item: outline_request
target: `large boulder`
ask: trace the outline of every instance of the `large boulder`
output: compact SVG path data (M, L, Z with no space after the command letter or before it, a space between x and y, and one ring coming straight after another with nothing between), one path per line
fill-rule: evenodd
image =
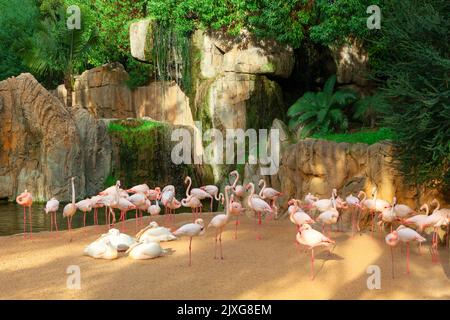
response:
M116 118L135 117L135 112L132 102L132 95L131 90L127 87L126 82L129 77L123 66L119 63L111 63L85 71L76 78L73 95L73 105L78 105L86 109L97 118Z
M154 24L154 20L150 19L144 19L130 23L130 32L129 30L130 38L130 45L131 55L136 59L143 62L150 62L151 60L153 41L152 33Z
M66 201L69 197L69 178L73 176L79 177L75 180L77 190L84 190L83 163L83 158L80 146L80 139L75 122L67 108L53 95L43 88L31 74L23 74L0 82L0 140L0 198L14 199L16 195L26 189L31 191L35 200L45 200L52 196Z

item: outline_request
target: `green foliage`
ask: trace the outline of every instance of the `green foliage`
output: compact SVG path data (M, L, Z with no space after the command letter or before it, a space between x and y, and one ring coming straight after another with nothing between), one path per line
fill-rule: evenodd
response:
M334 88L336 81L336 76L331 76L326 82L322 91L318 92L307 92L290 107L287 114L290 119L289 126L292 129L296 129L299 127L303 127L301 131L301 136L305 136L311 133L317 132L324 133L328 133L334 130L344 130L348 128L348 120L342 109L356 99L356 94L348 90L338 90L334 92Z
M425 184L443 189L445 194L450 195L450 41L450 2L446 0L410 0L406 1L389 1L385 11L382 30L383 40L386 50L380 51L378 58L383 61L373 72L383 84L383 92L392 107L386 117L386 123L394 132L398 139L397 157L401 160L400 168L410 181L421 184Z
M337 142L360 143L370 144L369 145L379 142L389 140L395 140L395 136L392 130L388 128L381 128L377 130L362 130L357 132L347 133L338 133L322 134L318 133L312 135L312 138L333 141Z
M18 75L22 72L27 72L28 68L23 62L20 54L26 50L24 42L32 35L39 13L38 8L34 0L25 0L21 1L19 10L12 0L0 0L0 81L12 76Z
M42 2L40 9L41 20L38 25L33 35L27 40L26 45L28 49L24 54L24 61L33 73L39 77L45 79L47 84L57 86L63 79L67 90L68 89L71 93L73 84L73 74L83 70L86 66L86 61L92 47L96 40L96 35L94 31L89 28L89 16L84 7L80 7L83 18L81 21L81 29L69 30L66 25L66 7L63 1L53 0L47 0Z
M378 92L370 96L367 96L363 98L358 100L355 104L353 118L360 120L365 124L369 124L371 128L374 128L379 116L387 113L389 109L389 105L382 94Z

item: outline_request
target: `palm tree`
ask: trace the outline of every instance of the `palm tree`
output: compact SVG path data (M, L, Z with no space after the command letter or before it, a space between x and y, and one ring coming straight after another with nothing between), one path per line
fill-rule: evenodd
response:
M31 71L37 75L44 78L60 81L63 79L65 87L67 91L67 106L72 107L72 96L74 81L73 75L76 70L81 70L87 63L88 54L97 39L95 32L86 28L86 19L82 19L81 30L75 29L69 30L66 25L66 11L65 6L61 5L51 14L46 15L44 19L40 22L36 31L25 46L29 48L24 55L24 61Z
M367 96L359 100L355 104L355 109L353 117L360 120L364 123L368 121L370 126L370 128L374 128L378 115L382 114L387 112L389 105L386 101L381 93L376 93L370 96Z
M302 137L315 132L327 133L333 130L347 129L348 125L348 120L343 111L344 107L355 100L357 96L355 92L348 90L338 90L333 93L336 80L336 76L332 75L326 82L322 91L318 92L307 92L292 105L288 110L287 114L289 118L289 127L294 130L301 128L301 135Z

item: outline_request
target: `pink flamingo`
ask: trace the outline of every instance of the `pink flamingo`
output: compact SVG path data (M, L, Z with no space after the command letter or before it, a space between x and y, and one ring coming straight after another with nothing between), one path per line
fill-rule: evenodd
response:
M332 225L337 223L339 217L339 213L336 207L335 202L333 208L323 212L317 217L317 221L322 223L322 232L324 233L325 224L326 225L328 225L328 237L330 236L331 228L332 230Z
M290 221L297 227L297 231L299 231L301 226L304 224L311 224L316 222L305 212L300 208L300 204L298 200L294 199L290 199L288 203L289 207L288 210Z
M224 228L228 222L230 217L230 206L228 192L230 188L231 190L231 186L226 186L225 189L225 214L219 214L213 217L208 226L207 225L207 229L211 227L212 227L216 228L215 243L215 252L214 259L217 259L217 242L219 239L220 245L220 251L221 259L223 259L222 242L221 238L223 231Z
M392 206L389 208L385 208L379 215L380 222L379 220L378 224L380 228L380 231L384 229L384 225L389 222L391 231L390 229L391 234L393 232L392 227L393 222L397 219L396 215L394 211L394 208L397 201L396 197L394 197Z
M396 218L398 218L403 224L405 220L405 219L412 215L414 215L418 213L412 209L408 206L404 204L397 204L397 201L394 206L394 211ZM396 197L395 200L397 200Z
M194 236L198 236L204 234L204 223L202 219L196 219L194 223L189 223L184 225L179 228L173 233L176 237L183 236L187 236L190 238L189 245L189 266L191 266L191 249L192 239Z
M175 187L172 185L168 185L164 187L161 194L161 201L165 208L165 213L167 219L170 209L168 208L168 204L174 199L175 195Z
M98 225L98 209L104 207L104 205L101 200L104 197L102 196L98 195L90 198L91 202L91 205L94 210L94 224L97 225Z
M364 191L360 191L358 195L358 199L362 195L364 196L362 200L360 201L362 208L364 208L368 209L370 214L372 218L371 231L373 237L375 221L376 214L377 212L381 212L386 208L390 208L391 204L387 201L382 199L377 199L377 187L373 187L372 191L372 195L373 199L366 199L367 197L366 193Z
M235 170L229 173L230 176L234 176L235 178L235 179L232 185L233 190L235 194L238 198L243 199L245 195L245 189L243 185L237 185L239 178L239 174L237 170Z
M159 215L161 211L161 209L159 205L159 201L157 200L155 200L155 204L154 205L150 205L147 211L152 216Z
M266 182L264 179L260 179L258 186L261 187L261 185L263 185L260 191L259 196L263 199L265 199L270 200L272 209L273 208L275 208L275 204L278 197L282 196L282 193L272 188L268 187L266 187Z
M181 200L181 204L185 207L188 207L192 209L193 219L194 222L198 217L197 214L200 213L201 213L202 208L202 204L200 200L196 197L192 195L188 196L188 197Z
M146 195L150 201L156 201L160 198L161 192L160 187L156 187L155 189L150 189Z
M32 212L31 207L33 202L32 195L31 193L26 190L25 191L16 197L16 202L24 208L24 238L26 238L26 209L28 206L30 216L29 220L30 228L30 240L32 237Z
M78 202L75 204L78 210L82 211L84 215L83 218L83 225L85 228L86 224L85 225L86 217L86 212L91 212L92 208L91 200L88 198Z
M321 233L315 230L308 224L304 224L300 227L300 231L296 234L296 242L307 247L311 250L311 279L314 280L314 248L321 246L328 246L335 243L334 241L325 236Z
M141 185L137 185L131 188L126 190L126 192L131 193L138 193L147 194L150 190L150 189L147 184L139 184Z
M240 225L239 217L241 214L245 212L245 208L243 208L240 202L236 200L234 200L234 195L232 194L230 198L230 210L229 210L231 215L236 216L235 227L235 231L234 238L236 241L237 237L237 230L239 223Z
M44 210L46 214L49 214L50 212L51 224L51 233L53 230L53 226L55 226L55 229L57 233L58 231L58 226L56 216L56 212L58 211L59 207L59 201L55 198L54 197L47 201L46 206Z
M211 204L212 206L213 196L211 195L205 191L200 188L195 188L191 189L192 181L192 180L188 175L185 179L184 183L187 184L188 184L188 186L186 190L186 197L189 197L190 195L194 196L200 200L205 200L203 199L210 198L211 200Z
M167 208L169 212L169 219L172 225L175 221L175 218L174 213L175 215L175 210L181 207L182 203L175 198L174 198L169 202L167 204Z
M70 238L69 242L70 241L72 241L71 227L72 219L73 215L76 213L77 209L75 201L75 190L74 181L75 177L71 178L72 198L72 202L67 204L64 208L63 211L63 217L67 218L68 227Z
M130 202L136 207L135 210L135 219L136 227L141 224L142 216L142 212L140 208L144 208L145 211L147 211L148 207L147 203L148 199L147 198L143 192L137 192L130 196L127 200Z
M220 201L220 198L219 189L217 186L213 185L208 185L200 187L201 190L205 191L209 194L211 195L210 211L212 212L213 210L213 197L216 201Z
M440 204L438 200L437 199L433 199L432 203L436 203L438 205L437 206L434 211L438 212L441 216L442 218L435 226L436 228L441 226L447 226L447 235L446 244L448 248L449 246L449 242L450 222L449 224L450 216L450 209L446 208L440 208ZM437 241L437 236L436 239Z
M116 206L112 206L113 209L116 208L120 210L120 217L119 221L122 221L121 226L121 232L126 230L125 221L127 218L127 212L131 210L136 210L136 206L125 198L119 197L119 198L118 202Z
M394 267L393 252L392 247L397 245L400 241L407 244L406 254L407 274L411 273L410 272L409 263L409 243L412 241L416 241L420 243L424 242L427 240L414 230L406 227L401 224L396 230L388 234L385 238L386 243L391 247L392 271L392 275L394 278Z
M250 194L247 200L248 204L248 205L255 213L258 219L257 221L258 225L258 230L256 239L261 240L260 228L261 228L262 221L261 216L262 212L271 213L273 212L273 210L265 201L254 194L254 184L249 182L246 186L246 190L250 190Z
M360 231L359 224L359 218L361 206L360 201L361 200L357 197L353 196L353 194L351 194L346 197L345 201L347 204L351 213L352 233L352 238L355 234L355 233Z

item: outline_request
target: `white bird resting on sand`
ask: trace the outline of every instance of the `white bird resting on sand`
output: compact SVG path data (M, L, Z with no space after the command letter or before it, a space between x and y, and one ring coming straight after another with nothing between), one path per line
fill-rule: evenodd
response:
M96 259L101 259L112 260L117 258L118 257L118 253L117 249L113 246L109 240L105 240L107 241L95 241L88 245L84 250L84 255L86 255Z
M168 241L176 240L177 238L168 228L159 226L157 222L153 221L146 227L141 230L136 234L136 238L140 242L144 241L146 239L153 241L161 242Z
M113 228L108 231L108 233L102 235L95 241L100 242L105 242L109 241L114 248L119 251L125 251L129 249L129 247L136 243L136 240L130 236L126 234L120 232L118 229Z
M155 242L147 238L143 242L137 243L132 245L126 252L130 258L137 260L151 259L159 257L163 255L166 251L160 247L159 242Z

